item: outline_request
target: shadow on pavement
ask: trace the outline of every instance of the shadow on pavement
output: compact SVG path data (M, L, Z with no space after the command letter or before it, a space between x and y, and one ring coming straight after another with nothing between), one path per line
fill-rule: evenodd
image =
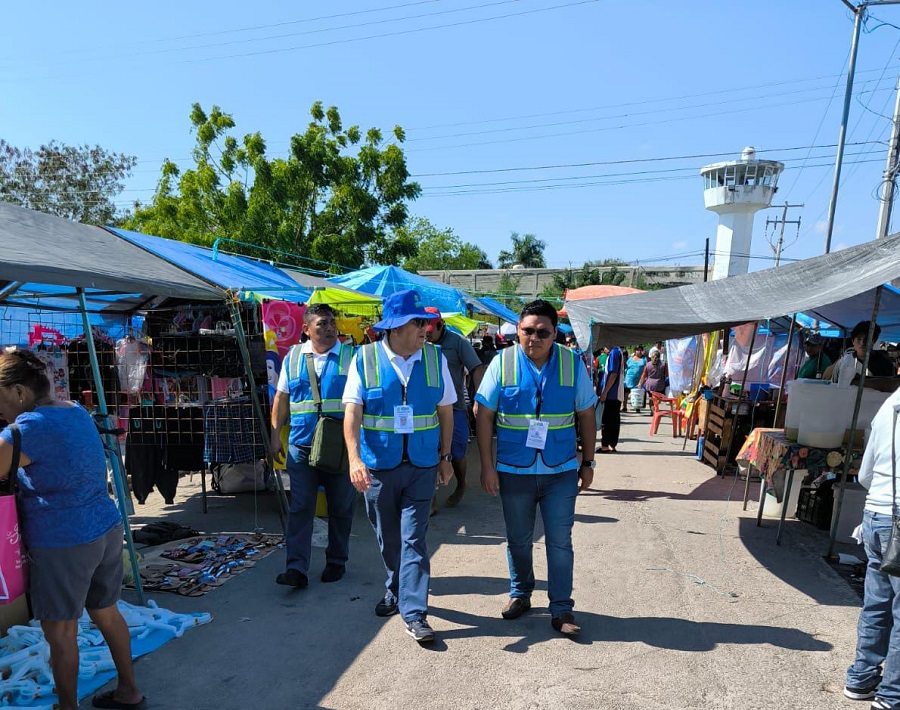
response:
M713 650L720 644L767 645L794 651L826 652L832 650L832 645L796 628L711 622L699 622L669 617L616 617L576 611L576 618L582 629L581 634L571 641L585 645L601 642L641 643L658 648L691 652L705 652ZM532 646L561 637L551 626L549 612L545 609L533 608L531 612L515 620L505 620L499 617L486 617L432 605L430 611L433 616L466 628L445 630L440 633L440 639L451 644L454 639L488 636L512 639L504 650L515 653L526 653Z

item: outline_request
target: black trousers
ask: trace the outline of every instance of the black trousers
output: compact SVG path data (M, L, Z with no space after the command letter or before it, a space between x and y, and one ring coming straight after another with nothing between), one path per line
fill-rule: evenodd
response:
M608 447L617 447L619 438L621 423L621 402L607 398L604 404L602 419L601 446Z

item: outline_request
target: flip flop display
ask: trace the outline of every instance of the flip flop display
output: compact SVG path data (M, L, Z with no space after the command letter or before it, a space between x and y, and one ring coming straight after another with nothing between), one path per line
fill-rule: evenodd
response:
M233 577L254 566L258 560L283 546L283 536L257 533L195 537L171 543L163 547L157 555L147 555L141 563L140 572L143 588L150 591L171 592L184 596L201 596Z

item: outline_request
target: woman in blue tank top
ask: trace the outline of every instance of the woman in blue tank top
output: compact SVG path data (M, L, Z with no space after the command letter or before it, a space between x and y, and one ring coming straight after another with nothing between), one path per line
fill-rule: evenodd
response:
M51 664L60 708L74 710L77 706L77 679L80 659L77 644L78 621L85 607L109 646L118 674L117 689L94 697L93 706L111 708L141 708L144 698L135 684L129 630L117 607L123 576L123 530L119 513L107 490L105 451L91 416L78 404L53 400L43 361L27 350L0 354L0 417L14 423L20 434L18 493L23 539L29 554L30 593L34 615L39 620L51 650ZM13 432L10 426L0 433L0 480L8 477L13 459Z

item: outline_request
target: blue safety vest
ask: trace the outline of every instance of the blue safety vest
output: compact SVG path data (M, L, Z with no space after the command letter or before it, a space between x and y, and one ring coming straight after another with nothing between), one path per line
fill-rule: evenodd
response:
M526 447L529 421L539 419L548 422L548 432L545 447L541 453L544 464L550 467L558 466L575 457L577 442L575 423L575 406L576 396L575 381L577 360L575 354L567 348L554 344L539 380L520 346L516 344L503 350L501 356L501 386L497 417L497 459L499 463L516 467L529 467L535 463L539 449Z
M404 389L381 342L361 346L357 360L357 366L363 388L364 411L361 426L361 457L366 466L375 470L387 470L395 468L407 459L414 466L424 468L437 466L439 461L440 433L437 406L442 398L444 389L440 347L425 342L420 360L415 363L410 374L408 386ZM394 434L394 407L406 403L413 409L413 434Z
M289 443L296 446L310 446L319 414L314 399L305 355L301 351L301 345L295 345L289 351L283 365L287 370L287 374L290 399L290 430ZM342 419L344 415L341 400L354 350L351 345L341 344L338 353L329 353L321 373L319 385L322 415Z

